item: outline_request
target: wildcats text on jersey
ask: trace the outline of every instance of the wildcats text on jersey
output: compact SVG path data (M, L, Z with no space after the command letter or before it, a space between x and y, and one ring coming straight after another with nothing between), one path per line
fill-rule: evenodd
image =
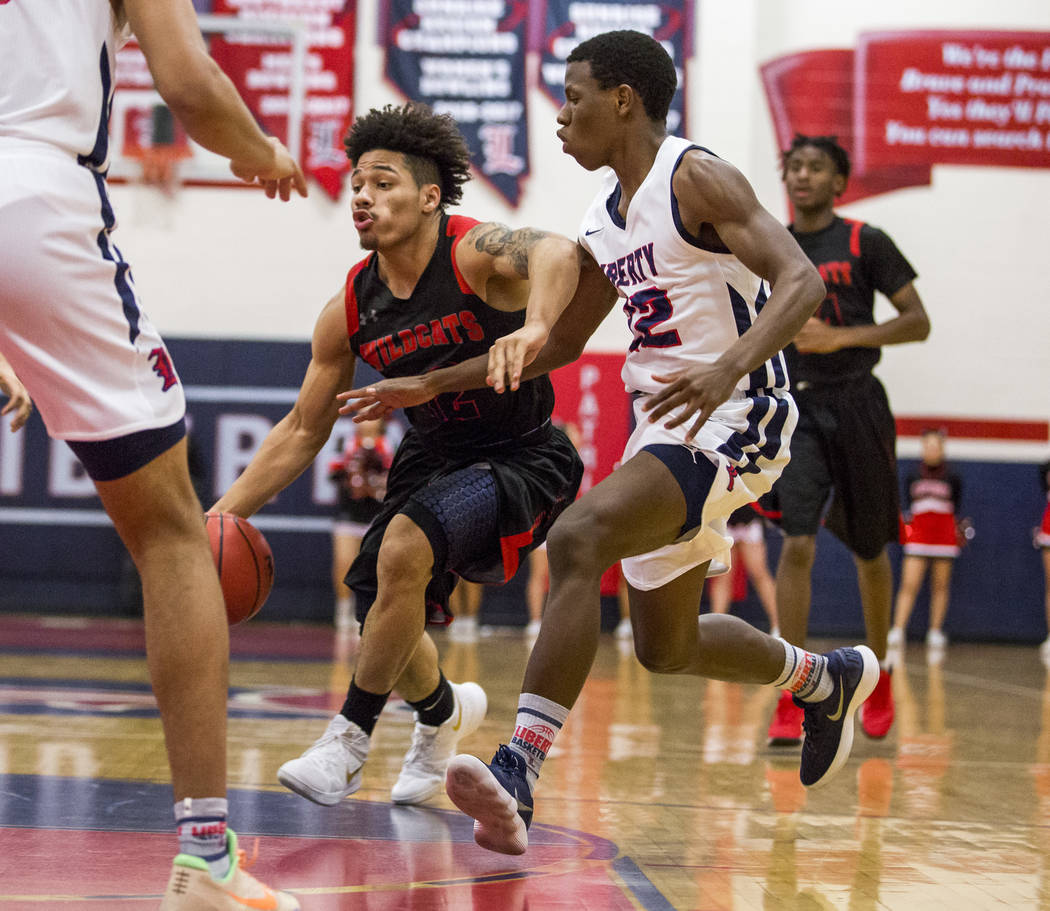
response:
M431 321L427 324L421 324L363 343L360 350L361 357L374 368L379 369L420 348L435 346L460 345L464 340L459 330L463 330L470 341L482 341L485 337L484 330L472 310L465 309Z

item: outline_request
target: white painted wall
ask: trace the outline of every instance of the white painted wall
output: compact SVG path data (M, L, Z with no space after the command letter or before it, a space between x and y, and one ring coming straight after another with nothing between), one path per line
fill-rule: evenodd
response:
M932 187L899 191L846 206L842 213L886 228L920 273L917 285L933 320L933 333L927 343L886 349L880 371L898 413L1043 419L1050 417L1050 300L1046 279L1050 170L934 167ZM149 314L170 336L306 339L321 305L340 287L347 268L361 256L349 215L348 196L333 204L316 188L309 200L280 205L239 190L184 189L170 202L145 187L125 186L112 188L121 227L116 239L131 262ZM748 175L765 205L781 219L786 215L773 132L758 74L758 65L775 56L804 49L854 46L859 32L883 28L1007 28L1050 32L1050 4L1043 0L1000 0L995 4L960 4L939 0L883 0L878 5L817 0L698 0L696 57L689 65L689 135L733 162ZM480 181L468 185L460 211L475 217L550 228L571 235L599 180L562 155L553 133L556 107L536 89L529 98L532 177L516 211ZM376 0L360 0L355 103L358 111L401 100L382 77L382 54L376 46ZM627 333L615 313L591 343L596 350L621 350Z

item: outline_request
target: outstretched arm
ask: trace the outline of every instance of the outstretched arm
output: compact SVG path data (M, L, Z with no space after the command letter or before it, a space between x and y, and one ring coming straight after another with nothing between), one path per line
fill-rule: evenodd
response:
M495 346L517 333L512 333L497 341L489 353L420 376L384 380L370 386L341 393L338 397L344 404L339 413L351 416L358 422L387 416L396 409L421 404L441 393L479 388L490 385L501 394L507 388L506 375L491 369ZM522 370L520 379L530 379L576 360L582 352L585 344L608 313L617 299L616 291L591 257L583 252L583 259L575 292L538 353Z
M475 288L480 279L495 292L500 285L518 284L527 279L526 319L522 328L497 341L494 348L496 358L500 360L498 391L502 391L504 377L512 389L518 388L523 368L535 358L546 342L551 330L569 303L576 289L580 268L577 245L564 236L529 227L513 230L497 223L483 223L471 229L457 249L457 264ZM485 297L488 303L500 306L494 299L497 293ZM507 300L515 300L512 293Z
M337 392L352 382L355 359L349 348L345 325L344 296L341 289L326 305L315 326L312 344L312 357L296 401L291 410L269 433L258 451L240 476L211 509L229 512L248 518L308 468L330 435L338 414Z
M123 0L123 10L146 59L158 92L193 139L206 148L229 159L231 169L237 177L250 183L257 181L271 198L289 199L293 188L302 196L307 196L305 179L298 165L279 141L263 133L230 80L208 53L190 0Z
M701 364L658 378L668 386L648 399L644 407L650 412L650 421L657 421L671 411L682 407L683 411L667 424L671 427L693 420L687 437L692 438L715 409L730 397L740 379L787 345L823 299L826 289L817 271L787 230L759 203L749 183L731 164L704 153L690 152L674 177L674 188L686 226L696 233L703 222L711 224L724 244L749 270L771 282L772 295L750 328L739 337L714 363Z

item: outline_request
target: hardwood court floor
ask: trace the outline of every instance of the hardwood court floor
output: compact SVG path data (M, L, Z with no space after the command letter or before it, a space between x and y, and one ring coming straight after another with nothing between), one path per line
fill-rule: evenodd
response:
M361 790L337 808L319 808L284 791L275 781L276 767L314 741L341 702L353 663L353 645L326 628L253 623L234 630L229 733L232 819L249 851L258 844L257 870L264 881L295 891L304 907L316 911L618 909L1050 909L1050 679L1034 647L952 644L942 664L928 665L924 647L912 644L893 677L898 717L888 739L874 743L859 735L851 762L827 789L807 794L797 782L797 751L767 749L764 735L776 694L761 688L650 675L609 636L604 636L595 670L542 775L529 853L520 858L499 857L474 846L469 823L442 795L427 808L394 808L387 797L410 737L411 713L392 701L379 724ZM0 909L156 909L175 848L164 751L143 658L141 625L136 622L0 616ZM469 645L436 634L449 678L480 681L490 695L489 719L462 747L486 758L508 735L528 646L520 631L496 631Z

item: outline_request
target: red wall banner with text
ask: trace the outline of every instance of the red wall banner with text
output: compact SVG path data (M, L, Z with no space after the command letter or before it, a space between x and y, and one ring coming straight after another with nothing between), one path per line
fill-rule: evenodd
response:
M972 30L891 31L860 34L856 51L847 49L805 52L771 60L761 70L780 148L786 148L795 132L836 135L851 155L855 171L842 202L900 188L928 184L933 164L1050 168L1050 33Z
M353 67L356 17L354 0L214 0L214 14L243 16L249 28L251 19L297 20L307 22L309 33L306 68L306 93L301 150L302 167L334 200L339 198L349 165L341 141L352 119ZM248 30L211 38L211 54L231 79L265 131L280 138L286 139L291 80L291 50L288 41Z

